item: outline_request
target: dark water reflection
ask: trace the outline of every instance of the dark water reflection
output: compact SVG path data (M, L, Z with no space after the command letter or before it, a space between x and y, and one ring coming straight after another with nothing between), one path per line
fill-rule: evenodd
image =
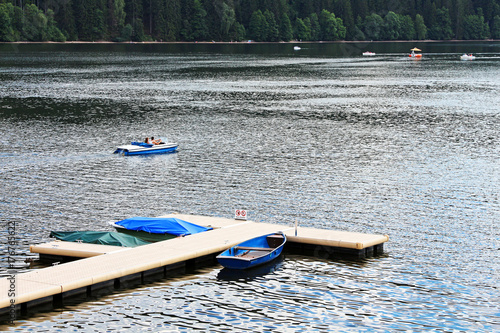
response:
M390 235L385 256L362 261L327 260L289 255L261 275L229 278L217 267L70 304L65 309L18 320L16 329L112 331L132 330L225 331L491 331L500 330L499 285L500 234L497 225L500 215L499 125L500 57L499 43L416 44L427 52L421 62L408 59L407 52L414 44L308 44L295 53L292 45L0 45L0 219L18 221L16 257L20 272L28 270L29 244L47 241L50 230L108 230L107 222L134 216L154 216L175 212L231 217L234 208L247 208L252 220L291 225L297 220L300 225ZM178 154L127 158L110 154L116 145L152 135L162 136L181 143ZM6 230L2 230L2 276L7 273ZM479 59L462 63L459 54L474 51ZM359 54L367 49L379 53L377 57L364 58Z

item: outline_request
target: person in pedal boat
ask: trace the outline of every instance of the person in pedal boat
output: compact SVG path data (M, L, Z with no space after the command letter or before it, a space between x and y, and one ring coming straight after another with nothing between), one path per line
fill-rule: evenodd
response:
M162 143L161 140L162 139L156 139L155 141L154 137L151 137L150 142L152 144L157 145Z

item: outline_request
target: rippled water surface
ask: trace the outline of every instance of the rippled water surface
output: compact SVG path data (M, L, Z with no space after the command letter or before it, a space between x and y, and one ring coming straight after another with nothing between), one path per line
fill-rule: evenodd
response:
M273 265L235 276L215 265L187 274L120 289L86 299L72 301L63 308L18 318L14 326L0 326L1 330L64 331L199 331L222 332L247 331L265 332L388 331L500 331L500 232L498 228L500 217L500 43L419 43L425 54L419 62L406 57L413 44L304 44L299 52L288 45L0 45L0 199L2 276L7 275L7 221L17 221L16 259L19 272L40 268L24 261L37 257L29 252L29 244L46 242L51 230L109 230L107 222L135 216L156 216L174 212L231 217L235 208L249 209L250 219L292 226L295 221L304 226L390 235L384 255L364 260L328 259L287 254ZM115 146L153 135L178 142L181 150L175 154L128 158L112 154ZM459 61L463 52L475 52L476 61ZM376 57L361 57L365 50L378 52Z

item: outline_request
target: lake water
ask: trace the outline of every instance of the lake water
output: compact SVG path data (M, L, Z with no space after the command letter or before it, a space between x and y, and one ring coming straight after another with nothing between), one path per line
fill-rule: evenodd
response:
M18 318L14 326L0 326L3 331L149 331L270 332L385 331L485 332L500 331L500 162L500 42L475 42L471 43L365 43L301 44L301 50L293 51L293 44L57 45L0 44L0 162L1 276L7 276L7 221L17 221L16 259L19 273L40 267L24 260L37 257L29 252L29 245L49 241L50 230L111 230L106 223L134 216L156 216L176 212L232 218L235 208L247 209L251 220L292 226L296 220L301 226L390 235L384 255L364 260L327 259L287 254L263 274L223 277L220 266L207 267L188 274L149 283L66 304L64 308ZM153 135L180 143L177 154L138 157L127 157L111 154L116 146ZM410 47L421 47L424 57L416 61L408 57ZM476 61L459 61L460 54L473 51ZM360 56L366 50L378 53L373 57Z

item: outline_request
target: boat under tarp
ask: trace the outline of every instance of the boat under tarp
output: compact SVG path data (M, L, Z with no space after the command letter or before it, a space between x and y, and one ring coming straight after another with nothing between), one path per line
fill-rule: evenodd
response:
M125 234L116 232L92 231L51 231L50 236L51 237L64 241L75 242L80 242L94 244L110 245L115 246L129 247L133 247L150 244L151 243L130 235Z
M211 230L213 228L198 225L180 219L174 218L148 217L135 217L112 223L112 224L119 233L125 233L149 241L157 241L194 234Z

